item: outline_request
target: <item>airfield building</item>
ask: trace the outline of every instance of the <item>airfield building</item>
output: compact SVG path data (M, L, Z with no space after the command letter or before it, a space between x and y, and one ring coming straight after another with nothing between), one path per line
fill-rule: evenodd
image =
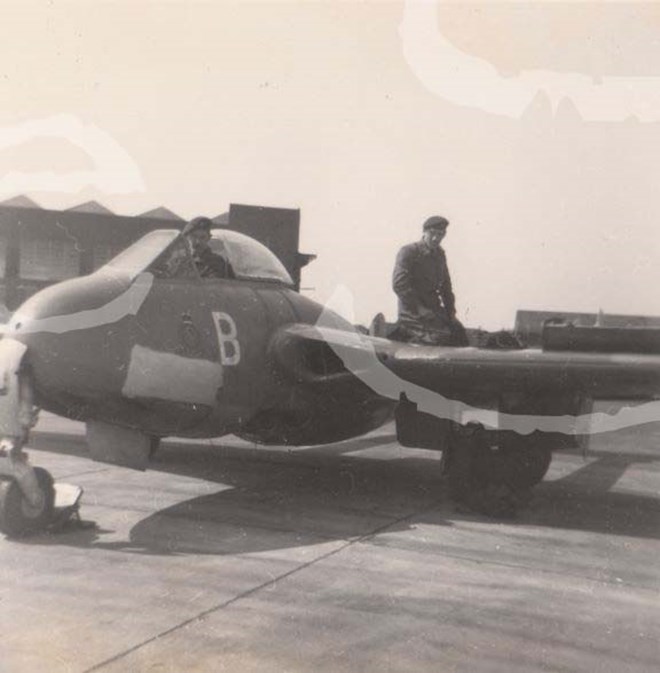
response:
M570 312L560 311L518 310L516 314L515 332L522 342L530 346L537 346L541 344L544 325L549 321L556 322L563 322L580 327L591 327L595 326L617 328L660 328L660 317L619 314Z
M43 208L24 195L0 203L0 312L11 313L27 298L45 286L73 277L87 274L94 271L144 234L155 229L168 228L181 229L185 224L185 220L163 206L136 216L117 215L93 200L66 210L51 210ZM289 272L299 290L301 269L315 257L298 251L299 240L300 210L233 204L229 210L211 219L217 227L240 231L262 242L277 255ZM7 316L0 316L0 322Z

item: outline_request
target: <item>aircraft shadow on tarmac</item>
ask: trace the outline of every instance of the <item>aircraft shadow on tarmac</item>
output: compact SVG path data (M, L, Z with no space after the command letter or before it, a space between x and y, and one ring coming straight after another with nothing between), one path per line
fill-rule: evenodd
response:
M290 452L279 450L200 444L164 444L150 469L205 480L228 488L167 507L144 518L131 528L129 541L103 542L104 531L97 528L31 539L32 544L66 544L159 555L182 554L237 554L298 547L330 541L357 539L386 529L390 532L406 530L422 524L451 526L457 520L485 518L457 513L447 498L439 460L420 456L406 456L385 460L347 454L396 441L393 436L379 436ZM533 501L512 523L644 538L660 538L660 500L650 494L611 489L631 464L659 462L655 455L589 452L590 461L563 477L543 482L535 488ZM79 436L70 442L60 435L48 439L48 451L85 456L87 451Z

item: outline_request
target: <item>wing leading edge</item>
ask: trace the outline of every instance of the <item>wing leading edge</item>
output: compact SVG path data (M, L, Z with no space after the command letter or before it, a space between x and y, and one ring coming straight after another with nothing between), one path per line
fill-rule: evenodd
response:
M527 434L536 430L574 435L611 430L660 419L660 403L652 402L636 407L623 408L615 415L584 413L593 399L657 400L660 396L660 354L552 352L533 349L511 350L490 350L471 347L455 348L404 344L332 327L305 325L291 325L280 331L273 343L273 350L281 365L298 380L315 381L320 384L337 377L356 376L378 395L395 400L405 397L418 405L420 411L461 423L480 422L487 426Z

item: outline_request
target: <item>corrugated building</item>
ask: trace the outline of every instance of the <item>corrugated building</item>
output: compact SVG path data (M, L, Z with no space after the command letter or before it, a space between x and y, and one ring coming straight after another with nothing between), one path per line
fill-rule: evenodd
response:
M594 326L626 328L660 327L660 317L654 316L629 315L623 314L609 314L601 312L589 313L557 311L518 310L516 314L515 333L523 342L531 346L536 346L540 344L543 327L548 321L561 321L582 327L590 327Z
M117 215L93 200L66 210L51 210L43 208L24 195L0 203L0 301L10 312L36 291L50 284L94 271L126 247L151 230L165 228L182 228L186 220L162 206L136 216ZM299 210L232 204L229 211L211 219L220 228L227 228L245 233L264 243L279 257L299 287L300 269L315 257L298 251L300 218Z

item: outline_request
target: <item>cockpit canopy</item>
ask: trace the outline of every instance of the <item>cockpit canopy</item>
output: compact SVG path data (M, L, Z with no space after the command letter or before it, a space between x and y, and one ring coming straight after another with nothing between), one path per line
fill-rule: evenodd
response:
M145 271L153 272L157 277L168 277L199 278L186 241L177 230L156 230L147 234L107 263L101 270L118 271L133 278ZM274 253L258 241L238 232L221 229L212 231L209 246L213 252L225 258L233 270L233 278L241 280L269 281L293 286L293 282L287 270Z

